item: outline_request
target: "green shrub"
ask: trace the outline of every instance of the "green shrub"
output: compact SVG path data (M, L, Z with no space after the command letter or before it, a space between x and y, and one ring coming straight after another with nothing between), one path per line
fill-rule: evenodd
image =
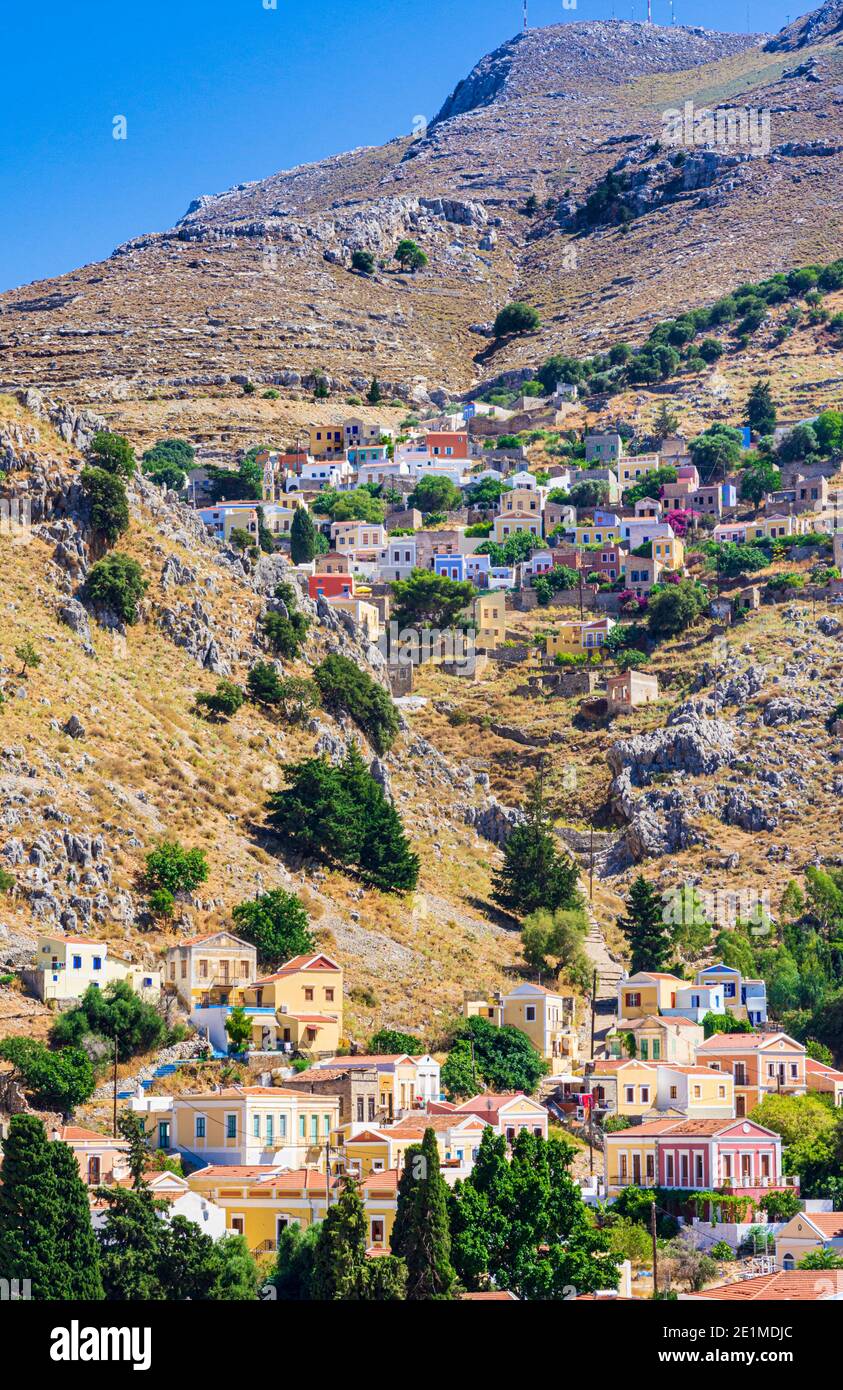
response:
M355 722L379 754L386 752L393 744L399 729L398 712L388 692L348 658L333 652L314 670L314 678L319 688L325 709L332 713L345 713Z
M139 563L124 553L115 551L96 562L89 571L84 588L85 596L89 602L112 611L126 624L131 625L138 620L138 606L148 586Z

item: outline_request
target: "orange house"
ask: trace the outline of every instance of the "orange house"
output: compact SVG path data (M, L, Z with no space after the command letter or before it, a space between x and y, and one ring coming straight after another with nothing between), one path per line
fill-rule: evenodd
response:
M467 431L448 432L444 431L436 431L426 433L426 446L429 453L437 457L445 457L459 459L469 459L469 436Z
M806 1065L806 1048L783 1032L771 1033L738 1033L713 1035L697 1048L697 1063L734 1074L736 1116L740 1117L748 1114L769 1094L801 1095L807 1092Z
M314 601L321 596L327 599L336 598L350 598L354 596L354 576L342 573L320 573L309 576L308 581L309 598Z

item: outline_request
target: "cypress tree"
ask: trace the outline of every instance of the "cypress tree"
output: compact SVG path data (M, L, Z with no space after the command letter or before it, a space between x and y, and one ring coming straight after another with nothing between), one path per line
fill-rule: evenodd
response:
M746 422L754 435L759 436L771 434L775 428L777 417L776 407L772 397L770 382L758 380L752 387L747 401L746 416Z
M68 1297L86 1301L98 1301L104 1298L100 1267L98 1242L92 1226L88 1189L80 1177L76 1156L67 1144L59 1141L50 1143L50 1158L61 1200L61 1213L57 1244L59 1258L70 1271L73 1289Z
M312 1298L323 1301L358 1301L365 1297L367 1223L364 1208L356 1181L346 1176L341 1196L329 1209L320 1227L315 1249L311 1286Z
M532 785L526 810L527 822L516 827L507 840L504 850L504 863L494 876L492 898L500 907L516 916L524 917L539 909L546 909L552 912L560 908L568 909L579 905L578 870L571 858L560 852L544 802L542 774L538 773Z
M451 1242L448 1212L448 1188L440 1173L438 1147L434 1130L427 1128L421 1146L411 1146L405 1157L405 1165L399 1185L396 1216L391 1245L393 1253L403 1258L407 1266L407 1299L412 1300L447 1300L453 1297L455 1274L451 1261Z
M0 1278L30 1282L33 1300L102 1299L97 1241L92 1228L87 1190L79 1175L76 1158L66 1144L48 1140L42 1121L33 1115L13 1115L4 1151L0 1200Z
M661 970L669 954L671 933L669 925L666 921L661 897L654 887L640 874L633 883L627 901L627 914L618 919L618 926L629 942L632 954L631 970L633 974L643 970Z
M291 553L291 559L295 565L311 562L317 552L317 530L308 510L304 506L296 509L290 531Z

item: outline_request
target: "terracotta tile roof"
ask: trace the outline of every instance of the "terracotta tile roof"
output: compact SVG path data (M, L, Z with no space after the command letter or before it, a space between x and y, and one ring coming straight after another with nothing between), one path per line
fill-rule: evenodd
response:
M489 1114L495 1114L506 1105L512 1102L523 1102L537 1104L537 1102L531 1102L531 1098L521 1093L498 1093L494 1094L482 1094L461 1103L457 1108L457 1112L482 1115Z
M471 1292L461 1295L461 1301L518 1301L517 1296L509 1291L491 1291L489 1292Z
M255 950L248 943L234 936L234 934L224 929L199 935L177 943L177 947L189 947L203 943L221 936L229 936L235 941L238 947L242 946L249 950Z
M64 936L57 934L46 934L43 939L64 944L81 945L86 945L94 947L98 947L107 950L107 943L98 940L94 938L83 936Z
M124 1141L116 1139L111 1136L85 1128L76 1126L62 1126L60 1130L60 1139L65 1142L87 1142L94 1141L101 1144L124 1143Z
M798 1215L803 1219L809 1222L827 1239L836 1239L843 1238L843 1212L832 1213L824 1212L802 1211Z
M394 1064L405 1061L412 1062L416 1060L407 1054L356 1054L343 1058L336 1058L326 1059L325 1066L341 1065L345 1067L353 1067ZM322 1070L322 1065L318 1064L317 1069Z
M709 1053L727 1052L735 1050L754 1050L765 1046L778 1039L784 1039L793 1042L787 1035L781 1032L774 1033L726 1033L716 1034L707 1039L700 1046L698 1051Z
M703 1291L693 1297L724 1301L815 1301L827 1298L838 1291L839 1273L835 1271L805 1270L793 1270L757 1276L731 1284L717 1286Z
M805 1063L806 1068L806 1072L824 1076L837 1081L843 1081L843 1071L834 1068L807 1056Z
M337 971L341 968L332 959L321 953L306 955L299 955L290 959L277 971L269 975L262 977L254 983L265 983L307 970L316 970Z

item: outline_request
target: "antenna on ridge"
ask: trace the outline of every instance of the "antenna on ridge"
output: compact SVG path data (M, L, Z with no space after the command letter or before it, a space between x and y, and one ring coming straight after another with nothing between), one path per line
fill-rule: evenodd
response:
M647 24L652 26L652 0L647 0Z
M523 0L523 32L527 33L529 29L528 16L528 0Z

